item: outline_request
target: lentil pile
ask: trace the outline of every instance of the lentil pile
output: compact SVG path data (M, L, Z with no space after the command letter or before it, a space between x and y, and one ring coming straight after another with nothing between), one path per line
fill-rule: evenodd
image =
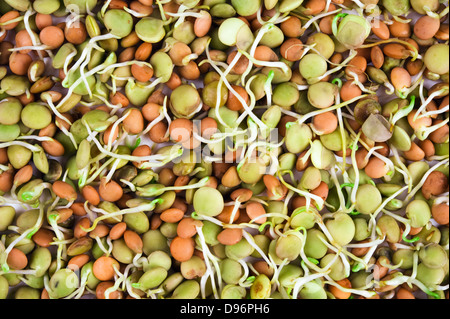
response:
M449 299L449 46L448 1L432 0L45 0L1 0L0 11L0 298L29 299L91 298L104 299L262 299L269 298L298 299Z

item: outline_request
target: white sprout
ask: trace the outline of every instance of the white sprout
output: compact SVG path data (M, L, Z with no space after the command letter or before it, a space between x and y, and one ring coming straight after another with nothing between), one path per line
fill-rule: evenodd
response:
M336 287L340 290L344 292L348 292L353 294L360 295L367 298L373 297L377 293L374 291L370 291L362 289L348 288L343 287L334 281L328 276L325 276L326 280L327 279L324 283L325 284L331 285Z
M408 205L407 204L421 188L430 174L434 171L439 167L445 164L448 164L449 160L448 158L437 163L433 166L427 171L419 182L412 190L407 196L404 201L404 205Z
M213 291L215 297L218 298L218 294L215 281L214 280L214 273L210 263L211 261L214 265L217 273L218 278L219 290L219 294L222 289L222 281L221 277L220 268L216 261L216 257L212 255L207 246L203 233L202 227L195 226L201 246L207 270L201 281L202 281L201 289L203 298L205 298L205 288L204 284L207 278L211 278L211 283Z
M446 119L437 124L427 127L423 127L419 128L416 132L416 135L418 139L423 141L424 140L432 133L440 128L444 126L449 122L449 118L446 118Z
M39 39L38 38L35 34L31 28L29 21L30 16L35 13L30 9L26 11L23 18L24 25L27 32L32 42L32 45L37 47L38 46L40 45ZM39 49L37 52L41 60L43 60L43 56L41 51ZM48 55L51 56L53 55L50 50L46 52L50 54Z
M129 7L124 6L123 9L132 15L137 18L142 18L148 16L148 14L142 13L140 13L134 10L127 8Z
M235 91L226 78L226 76L231 70L234 64L238 61L239 57L240 57L238 52L230 65L225 72L222 72L215 64L211 59L209 53L209 40L205 51L207 58L211 65L221 77L221 80L219 80L219 84L217 90L219 91L221 87L222 81L228 89L239 101L244 108L247 113L245 114L249 114L252 119L257 123L259 127L264 128L268 127L249 109L249 108L241 96ZM228 127L228 125L222 121L219 115L218 118L220 122L224 125ZM218 110L219 108L216 102L216 115L218 115ZM217 98L220 98L220 93L217 93Z
M429 103L436 97L441 95L444 91L445 93L447 89L440 89L442 90L438 90L429 95L429 96L426 100L422 102L422 104L416 112L413 117L413 121L417 121L416 120Z
M4 148L8 147L12 145L17 145L22 146L28 149L33 152L37 152L40 151L40 148L37 147L24 142L16 141L9 141L11 142L0 143L0 148Z
M322 19L322 18L327 16L332 15L341 11L342 11L342 9L338 9L333 11L328 12L328 9L326 9L323 13L316 15L312 18L307 21L302 27L302 29L308 29L311 24L316 21Z
M325 273L319 273L308 275L310 276L301 277L295 280L294 287L292 293L293 300L298 298L298 295L302 287L307 283L316 279L323 277L329 273L331 271L329 270Z
M329 70L322 75L317 78L319 81L323 79L329 75L334 73L340 70L351 60L357 55L357 51L352 49L351 48L349 56L338 66L334 68Z

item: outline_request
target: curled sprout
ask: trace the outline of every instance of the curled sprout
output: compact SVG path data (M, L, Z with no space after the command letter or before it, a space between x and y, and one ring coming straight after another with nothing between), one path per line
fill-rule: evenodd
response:
M84 231L89 232L95 229L97 225L99 222L108 218L119 216L121 215L133 213L147 211L152 211L158 203L162 203L164 201L160 198L159 198L149 202L151 203L141 205L136 207L125 209L115 212L105 214L96 218L93 223L91 227L87 228L80 226L83 230Z

